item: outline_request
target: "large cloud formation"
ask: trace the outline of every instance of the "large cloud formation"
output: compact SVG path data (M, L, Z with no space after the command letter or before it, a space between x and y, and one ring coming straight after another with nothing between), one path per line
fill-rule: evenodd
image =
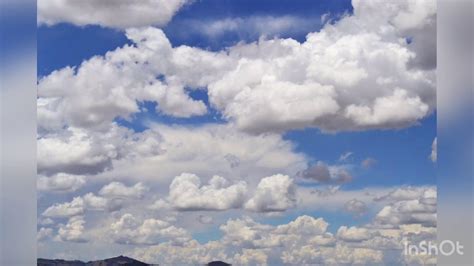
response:
M219 259L239 265L321 264L336 265L424 264L434 262L432 257L401 257L402 240L408 238L417 241L434 239L436 231L436 192L434 188L418 187L399 188L389 192L368 188L364 191L346 190L329 186L323 191L298 184L293 180L321 185L340 185L353 180L348 167L318 162L296 151L294 144L279 134L289 130L312 127L328 132L401 128L416 124L435 110L435 47L436 13L434 1L353 1L354 12L325 24L319 32L308 33L305 41L277 38L237 44L216 52L183 45L174 48L162 30L155 27L128 28L132 26L164 25L185 1L141 1L133 6L138 8L163 7L149 10L138 17L133 8L126 22L120 14L131 1L81 1L39 1L40 23L49 24L69 22L79 25L95 24L122 29L132 43L84 61L80 66L60 69L40 78L38 90L38 161L41 226L37 237L42 241L58 241L62 244L90 241L93 248L119 244L120 250L133 249L129 254L150 262L180 265L196 265ZM376 213L372 221L362 225L342 225L338 230L330 231L326 219L303 214L321 211L344 211L355 217ZM185 119L203 115L214 116L216 110L221 123L181 126L135 120L138 113ZM192 237L217 225L222 237L202 244ZM292 221L278 225L268 224L261 220L283 214L294 216ZM143 131L135 131L119 123L124 120L145 127ZM208 99L192 96L195 90L206 93ZM145 109L144 102L155 102L155 110ZM78 192L82 194L68 197L58 192ZM367 159L362 165L368 169L375 161ZM155 12L166 12L159 17Z
M76 69L66 68L54 72L40 80L39 87L40 102L39 121L54 119L71 125L83 127L96 127L117 117L127 118L130 114L139 112L138 102L147 100L157 102L159 111L173 116L188 117L207 113L206 107L202 101L192 99L184 88L207 88L210 104L222 113L226 119L236 124L239 129L255 133L287 130L296 128L315 127L328 131L400 128L412 125L432 112L435 107L435 82L433 66L429 61L435 54L425 57L426 50L419 49L420 42L425 48L436 44L432 35L427 39L424 29L435 27L435 6L432 1L418 1L416 5L409 1L399 1L388 3L373 1L354 1L354 14L346 16L332 24L328 23L318 32L309 33L303 44L291 39L261 39L257 42L232 46L225 51L213 52L186 46L173 47L162 31L156 28L128 29L125 34L136 45L119 48L102 56L92 57ZM77 116L77 113L87 113L87 116ZM366 14L375 8L378 12ZM89 101L93 98L101 101Z
M145 0L141 1L119 0L102 0L98 1L90 0L82 0L78 1L74 0L38 0L38 24L52 25L65 22L80 26L91 25L99 25L103 27L124 28L146 26L151 25L162 26L169 22L175 13L188 1L186 0Z

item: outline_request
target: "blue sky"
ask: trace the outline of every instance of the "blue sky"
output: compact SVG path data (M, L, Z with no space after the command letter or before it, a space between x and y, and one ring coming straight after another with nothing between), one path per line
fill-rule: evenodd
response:
M306 215L329 222L327 232L338 241L343 241L344 226L359 226L364 233L384 219L380 211L386 204L392 212L404 200L423 201L436 185L436 164L430 156L436 133L435 70L416 60L430 57L419 49L432 39L426 32L433 27L431 6L427 6L422 19L415 20L410 16L420 16L420 12L401 2L377 14L369 14L383 7L372 1L353 7L350 1L270 1L230 1L214 0L192 1L182 6L178 0L170 19L150 24L145 15L130 13L130 22L119 17L87 18L77 15L84 6L63 2L58 6L41 3L39 10L41 17L38 27L39 157L38 169L41 189L38 207L39 221L52 220L37 226L46 240L39 251L43 257L95 257L93 246L102 251L105 244L91 235L107 236L111 229L122 225L125 218L134 220L133 224L145 225L144 219L157 219L176 230L183 229L202 245L214 239L233 252L229 257L239 264L238 254L245 245L234 250L225 244L230 235L225 228L234 220L268 224L269 228L288 225ZM112 250L144 255L171 242L164 233L156 233L159 241L139 234L136 227L125 240L115 235ZM186 191L173 195L173 184L194 182L196 178L200 183L196 188L196 199L185 199ZM265 177L288 186L284 195L271 197L263 191ZM206 203L208 189L227 198ZM397 16L402 12L420 25L410 25ZM399 198L389 191L406 190L410 198ZM230 200L236 192L235 201L224 207L212 205ZM432 226L432 222L411 218L424 226ZM400 216L399 223L405 222L405 213L394 213ZM188 51L190 58L173 57ZM64 249L51 241L64 241ZM214 175L223 176L225 181L212 179ZM201 215L209 219L193 223ZM78 253L70 252L75 246L80 246ZM91 243L91 248L80 245L86 242ZM204 206L195 206L196 202L205 202ZM382 261L394 259L383 255ZM282 193L276 185L274 193Z

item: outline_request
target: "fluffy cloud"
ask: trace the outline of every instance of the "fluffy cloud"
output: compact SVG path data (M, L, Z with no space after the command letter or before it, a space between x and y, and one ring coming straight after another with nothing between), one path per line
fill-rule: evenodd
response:
M81 215L84 213L84 202L82 198L80 197L75 197L71 202L61 203L56 203L53 205L47 208L42 214L43 216L48 217L69 217Z
M93 193L86 193L82 198L84 201L84 206L85 210L107 211L116 211L122 208L125 202L121 199L110 199L94 195Z
M162 264L167 265L203 265L212 261L222 260L225 261L229 261L228 257L223 250L221 244L216 241L211 241L205 244L200 244L197 240L192 240L181 245L175 245L167 242L145 248L136 248L129 253L130 257L138 258L148 262L158 261Z
M53 1L45 0L38 0L38 23L49 25L65 22L71 23L79 26L90 25L99 25L105 27L122 28L146 26L151 25L162 26L169 22L175 13L188 1L184 0L149 0L145 1L111 0L102 1L86 0L77 1L73 0L57 0Z
M346 110L345 116L351 119L359 126L369 128L378 127L381 125L386 125L386 127L395 127L402 125L408 121L417 121L426 116L427 115L429 106L421 101L421 99L417 97L413 98L409 97L407 91L396 87L393 94L375 99L373 106L371 107L364 105L349 105Z
M39 96L43 98L38 106L38 119L40 128L60 125L65 123L71 126L86 128L105 128L117 117L129 118L131 114L136 113L140 111L138 103L146 100L158 103L159 112L178 117L189 117L195 115L201 115L207 112L206 107L203 102L194 100L186 93L182 83L171 81L163 81L156 77L160 75L145 65L151 64L146 57L147 49L155 49L160 56L169 52L171 45L160 30L155 34L162 34L163 38L156 37L147 44L150 48L140 45L141 49L130 46L126 46L115 51L107 53L105 57L95 57L83 62L77 70L68 67L53 72L39 81ZM64 90L65 85L68 89Z
M168 240L176 243L180 243L189 240L190 236L185 230L174 226L165 221L154 219L146 219L142 221L139 220L132 215L128 213L121 216L119 220L111 224L110 229L110 234L116 243L125 244L146 244L148 245L157 244L163 241Z
M232 258L233 262L237 265L266 265L268 260L268 255L263 250L249 249L244 249L243 248L242 253L238 253Z
M433 141L432 146L432 150L430 155L430 159L434 162L438 161L437 160L437 139L436 137Z
M85 231L84 224L85 224L84 217L80 216L76 216L69 218L69 219L66 225L60 225L58 232L57 238L62 241L69 242L86 242L88 241L84 234L84 229Z
M209 180L208 185L201 186L201 181L199 177L193 174L184 173L179 176L175 177L170 186L169 196L169 200L174 207L179 210L225 210L233 208L239 208L244 203L247 191L247 184L241 181L237 183L232 184L224 178L219 176L214 176Z
M148 190L142 183L138 183L133 186L128 187L119 182L113 182L104 186L99 192L100 197L90 192L82 196L74 197L72 201L61 203L56 203L46 209L42 214L44 217L72 217L84 214L86 210L99 211L106 211L111 212L119 210L132 201L141 199Z
M352 241L356 242L370 239L372 237L368 229L364 228L342 226L338 229L337 233L337 237L342 240L352 242Z
M295 195L295 187L292 179L288 176L279 174L261 179L252 198L244 205L246 209L257 212L279 212L284 211L295 206L296 202Z
M261 40L257 43L232 47L229 52L237 59L237 66L217 81L209 85L211 100L230 120L235 121L240 128L254 132L273 130L283 130L302 127L318 127L324 130L334 131L347 130L360 130L374 128L396 128L410 125L429 114L434 107L434 72L412 67L412 62L418 57L413 48L402 39L406 37L401 25L396 25L391 21L398 12L404 12L408 1L396 1L402 3L386 9L387 16L377 16L377 23L373 23L372 16L361 15L364 4L357 2L353 16L347 16L333 24L327 24L320 32L310 33L303 44L287 39ZM424 25L425 21L418 21L419 25L402 26L409 28ZM426 16L430 18L435 14L432 8ZM384 5L380 1L376 5Z
M288 176L279 174L267 177L261 179L254 191L250 191L246 182L242 181L236 182L232 182L220 176L213 176L206 185L201 185L201 178L194 174L184 173L174 178L169 189L169 195L166 200L159 199L149 206L150 209L159 210L164 210L172 208L181 211L221 211L242 208L254 212L281 212L293 207L296 205L296 189L292 179ZM205 221L202 223L210 223Z
M437 197L436 190L432 188L422 189L415 192L412 187L412 191L408 193L403 193L403 190L397 190L387 196L393 198L399 196L400 200L392 202L392 203L384 207L375 217L375 223L385 226L397 226L405 224L421 224L427 226L436 226L437 217L436 210ZM416 198L412 198L414 194L418 194Z
M121 134L117 131L121 131L117 127L113 127L105 134L99 134L76 128L69 128L63 131L57 133L41 136L37 141L38 173L52 174L60 172L64 172L72 174L96 174L111 166L112 159L117 157L119 147L116 142L117 136Z
M85 177L80 175L73 175L61 173L56 174L50 177L43 176L39 176L37 180L37 188L39 191L52 192L71 192L75 191L80 188L85 184Z
M53 235L53 230L51 228L41 227L39 231L37 233L37 241L39 242L43 241L47 239L50 239Z
M377 30L382 35L390 34L392 32L384 32L386 26L382 23L389 23L395 27L398 36L405 36L412 37L408 48L416 53L416 57L411 60L410 64L426 69L433 69L436 65L436 1L429 0L425 1L397 1L388 4L379 0L364 1L356 0L351 2L356 16L363 19L369 23L363 26Z
M329 224L321 218L316 218L309 216L301 216L292 221L285 225L281 225L276 228L275 232L278 233L304 235L312 236L317 235L321 235L325 233L327 229Z
M287 224L283 224L278 226L273 226L259 223L248 217L244 217L240 219L229 220L224 224L219 227L224 234L224 236L221 241L227 245L234 245L244 248L263 249L261 248L277 249L282 246L287 246L298 245L309 242L322 242L320 238L333 239L332 235L326 232L328 223L321 218L316 218L308 216L300 216Z

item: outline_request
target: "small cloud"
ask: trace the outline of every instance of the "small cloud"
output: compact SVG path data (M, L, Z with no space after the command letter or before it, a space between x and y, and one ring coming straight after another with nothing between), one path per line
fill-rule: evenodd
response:
M51 228L47 228L43 227L37 232L37 240L38 242L46 240L52 238L53 234L53 230Z
M431 158L432 162L436 162L437 160L437 137L435 137L432 144L432 150L430 156L430 160Z
M344 162L342 161L347 161L353 154L353 152L347 152L343 153L339 158L339 161Z
M340 186L328 186L324 189L316 189L311 191L310 193L315 195L318 197L327 197L336 194L339 190Z
M331 14L332 13L328 12L321 15L321 23L325 24L325 23L329 21Z
M367 207L365 203L365 202L355 199L353 199L345 203L344 208L345 211L352 214L354 217L355 218L359 218L367 213L368 208Z
M199 215L197 218L198 221L203 224L212 224L213 222L213 218L209 216L203 215Z
M41 225L46 226L54 224L54 221L50 218L44 218L46 219L42 219L38 220L38 224Z
M297 175L307 180L317 181L318 183L331 184L343 184L352 181L352 176L347 170L345 166L333 165L328 165L322 161L318 161L317 163L311 166L305 170L298 173Z
M229 164L231 168L235 168L239 166L240 164L240 159L236 156L232 154L226 154L224 157L224 158Z

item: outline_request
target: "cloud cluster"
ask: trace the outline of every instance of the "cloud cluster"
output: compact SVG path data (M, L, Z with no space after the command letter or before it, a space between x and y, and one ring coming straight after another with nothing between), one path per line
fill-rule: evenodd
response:
M262 178L253 192L245 181L241 181L232 183L228 180L219 176L214 176L209 180L207 185L201 185L201 179L194 174L184 173L174 178L169 189L169 194L167 201L159 200L154 202L151 207L153 209L165 209L170 206L179 211L221 211L233 209L243 209L255 212L283 212L296 206L296 189L292 179L286 175L278 174Z
M188 1L184 0L152 0L140 1L118 0L103 0L99 1L89 0L83 0L79 1L71 0L57 0L53 1L45 0L40 0L38 3L38 24L52 25L65 22L79 26L92 25L98 25L104 27L122 28L148 26L151 25L162 26L169 22L175 13Z
M98 196L90 192L82 196L74 197L71 201L62 203L56 203L45 209L42 214L45 217L52 217L56 218L65 217L72 217L82 215L88 210L95 211L116 211L120 209L125 205L133 200L140 199L148 189L143 184L138 183L133 186L128 187L121 183L117 182L112 182L102 188L99 192L100 196Z
M417 46L411 44L425 41L423 31L417 30L424 27L434 27L435 11L432 7L432 1L422 1L423 5L412 6L409 1L398 1L387 6L376 1L354 1L354 15L346 16L332 24L327 24L318 32L309 33L305 42L301 43L291 39L261 39L257 42L247 44L241 43L229 48L225 51L213 52L186 46L173 47L162 31L155 28L130 29L126 31L127 37L136 45L123 47L83 62L77 69L65 68L54 72L39 81L39 94L42 104L39 111L40 121L55 118L74 126L85 127L99 126L118 117L127 117L139 111L137 102L146 101L158 102L158 111L174 116L185 117L204 114L208 111L203 101L191 99L184 88L206 88L211 105L221 112L224 118L236 124L239 129L254 133L289 130L297 128L316 127L326 131L337 131L398 128L415 124L435 109L435 87L434 70L420 66ZM366 15L367 10L372 10L379 5L382 15ZM414 39L409 44L407 38ZM89 99L102 99L95 102ZM428 46L434 43L423 43Z
M43 216L48 217L70 217L74 216L81 215L84 213L84 202L82 198L77 197L72 200L72 201L65 203L57 203L51 206L45 210L42 214Z
M210 260L223 260L244 265L278 265L282 264L303 265L313 264L334 265L372 265L391 264L430 265L436 262L436 258L432 256L403 256L403 244L406 239L414 244L424 240L436 241L436 228L429 225L423 225L414 221L406 221L390 228L382 226L376 222L361 226L341 226L334 235L328 231L328 224L324 219L303 215L288 223L276 226L257 222L249 217L230 219L219 227L223 234L221 239L200 244L192 240L176 247L168 243L164 243L144 248L136 248L131 254L146 261L185 265L200 264Z
M436 190L432 187L404 187L386 191L358 191L359 195L365 195L366 199L374 199L377 204L384 203L372 221L365 225L353 226L342 225L334 233L329 231L329 224L325 219L301 214L292 221L278 225L272 225L260 222L246 215L229 219L218 226L223 236L217 240L201 243L191 238L190 226L184 227L165 219L150 217L155 215L139 208L145 206L142 201L117 215L107 216L105 223L111 224L110 228L104 228L102 222L96 223L95 228L85 229L84 211L92 205L101 206L100 201L96 199L96 205L91 203L94 195L91 193L64 205L70 209L68 214L60 217L69 217L68 224L60 225L58 231L53 230L50 223L44 225L37 235L43 242L54 238L64 242L78 242L89 241L97 243L105 241L135 247L128 254L145 261L168 264L191 265L200 264L213 260L223 260L244 265L265 264L273 265L294 264L352 265L356 264L371 265L408 263L413 266L434 263L436 258L429 256L421 257L417 256L403 257L403 244L405 240L415 243L425 240L435 241L436 237L435 219L436 207ZM212 193L218 196L213 200L231 205L220 192L226 191L232 200L232 187L240 183L232 183L220 177L212 177L205 186L200 184L200 179L190 174L184 174L174 179L187 186L192 193L188 199L204 205L191 208L210 207L220 208L220 203L214 206L205 198ZM270 190L286 192L291 185L286 176L277 175L263 178L252 197L272 206L286 205L286 201L275 198L260 197ZM325 200L322 204L330 206L333 199L340 198L340 205L356 211L367 211L368 206L361 206L361 200L355 199L344 203L344 199L356 195L346 192L335 190L332 196L316 196L318 201ZM215 225L217 221L201 214L197 218L201 225ZM169 204L168 209L174 204L162 201L161 207ZM127 186L128 191L141 185ZM298 201L311 194L299 195ZM72 207L79 206L80 211L74 212ZM312 206L314 210L320 207ZM244 206L249 204L238 203ZM82 201L83 205L77 203Z
M436 208L437 197L436 192L432 187L427 189L418 191L419 193L416 198L396 201L384 207L375 217L376 222L385 226L397 226L401 224L414 223L430 226L436 226L437 217ZM398 192L402 195L401 191Z
M245 181L232 182L220 176L213 176L205 185L201 185L201 178L194 174L184 173L174 178L169 187L168 195L165 200L159 199L147 205L150 210L203 211L227 211L233 209L243 209L254 212L283 212L296 206L296 190L292 179L288 176L279 174L262 178L253 192ZM46 217L59 218L83 215L88 211L116 212L135 202L150 202L150 197L146 197L149 188L139 182L131 187L119 182L111 182L100 189L97 195L90 192L82 196L74 197L70 202L56 203L43 210L42 216Z

